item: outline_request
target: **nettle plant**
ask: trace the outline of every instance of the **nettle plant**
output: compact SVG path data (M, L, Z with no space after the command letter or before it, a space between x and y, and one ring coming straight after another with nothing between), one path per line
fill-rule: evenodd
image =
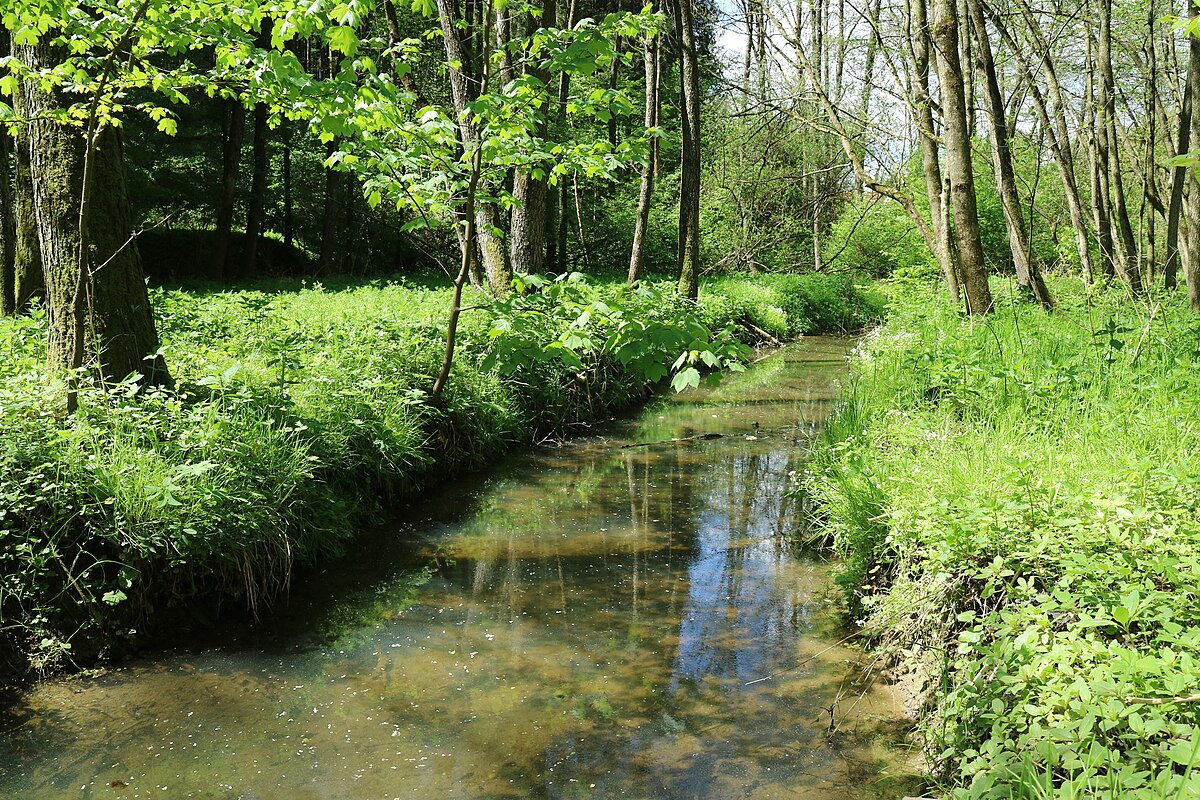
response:
M700 308L693 302L650 284L641 283L606 294L578 272L552 278L519 274L514 281L516 293L495 305L496 317L490 330L491 346L483 364L510 375L543 363L557 363L581 377L604 366L605 362L617 363L641 383L655 383L669 376L675 392L699 385L704 370L711 384L720 379L718 370L741 371L751 349L736 339L729 327L716 333L700 321Z

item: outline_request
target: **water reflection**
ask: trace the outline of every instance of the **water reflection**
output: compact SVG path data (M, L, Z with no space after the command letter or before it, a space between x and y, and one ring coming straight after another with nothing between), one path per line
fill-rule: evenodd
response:
M886 746L897 712L879 687L858 687L852 652L828 646L837 637L824 566L795 555L786 541L798 518L786 491L789 473L801 467L804 441L824 412L843 346L820 341L772 360L716 390L668 400L608 435L538 452L509 465L481 486L450 489L411 513L412 520L368 546L362 562L325 577L311 592L301 628L269 648L228 648L137 666L94 681L43 687L10 713L12 730L0 740L0 796L17 799L54 797L339 798L692 798L861 797L884 791L869 779L894 759ZM714 432L724 438L669 441ZM830 734L831 712L843 732Z

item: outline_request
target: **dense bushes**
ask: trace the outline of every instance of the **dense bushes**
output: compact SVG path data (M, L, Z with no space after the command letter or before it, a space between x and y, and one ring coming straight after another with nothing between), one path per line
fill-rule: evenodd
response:
M930 678L924 729L929 754L956 797L1187 797L1199 789L1200 732L1193 698L1200 677L1200 434L1194 424L1200 388L1200 328L1177 296L1136 303L1120 290L1085 297L1078 284L1055 282L1061 309L1050 317L1030 306L1007 303L987 319L964 320L932 296L894 301L887 325L861 343L844 403L814 458L806 489L815 495L846 566L842 582L867 625Z
M855 274L838 274L807 273L803 274L764 274L751 279L741 276L717 277L705 284L709 294L703 298L703 315L709 326L743 325L749 338L755 338L755 331L745 327L745 322L779 339L788 339L810 332L855 330L883 316L884 300L877 290L862 283Z
M505 447L632 404L682 356L675 373L682 384L694 382L701 367L728 364L742 346L716 332L732 319L675 299L668 286L635 290L570 279L496 307L473 295L459 331L459 355L442 402L430 405L424 396L440 364L449 292L412 282L371 284L336 290L282 283L245 291L159 292L155 298L164 348L179 385L171 392L140 389L136 383L84 390L78 415L64 416L64 386L43 374L45 315L0 319L0 532L0 665L46 669L72 659L82 665L170 616L234 601L261 608L285 589L294 567L341 554L358 528L418 484L478 463ZM749 281L729 278L703 294L713 308L738 305L727 293L751 293ZM787 324L774 330L780 336L801 330Z

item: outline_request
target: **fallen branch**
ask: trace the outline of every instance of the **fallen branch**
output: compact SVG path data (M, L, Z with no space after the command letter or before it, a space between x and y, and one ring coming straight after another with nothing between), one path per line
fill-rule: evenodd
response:
M782 342L771 334L752 323L747 317L744 317L738 322L757 336L775 346L782 346Z

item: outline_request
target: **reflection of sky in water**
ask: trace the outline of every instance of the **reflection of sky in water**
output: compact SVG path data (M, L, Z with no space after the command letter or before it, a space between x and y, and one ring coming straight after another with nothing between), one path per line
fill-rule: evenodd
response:
M696 798L855 797L879 752L870 739L831 743L823 717L846 680L848 651L828 651L825 569L794 557L781 538L796 523L786 475L801 466L801 449L792 444L815 413L805 399L828 397L828 371L775 363L772 392L787 399L770 406L753 373L689 404L673 398L619 433L638 443L712 431L730 434L722 439L621 449L622 440L594 439L536 453L482 486L442 490L400 532L318 583L300 634L275 643L273 653L232 647L137 667L91 683L49 685L34 695L15 734L0 736L0 797L23 800L57 797L193 797L213 800L434 797L471 798ZM401 568L416 547L419 564L437 558L426 578ZM857 711L868 722L888 699L874 691Z

